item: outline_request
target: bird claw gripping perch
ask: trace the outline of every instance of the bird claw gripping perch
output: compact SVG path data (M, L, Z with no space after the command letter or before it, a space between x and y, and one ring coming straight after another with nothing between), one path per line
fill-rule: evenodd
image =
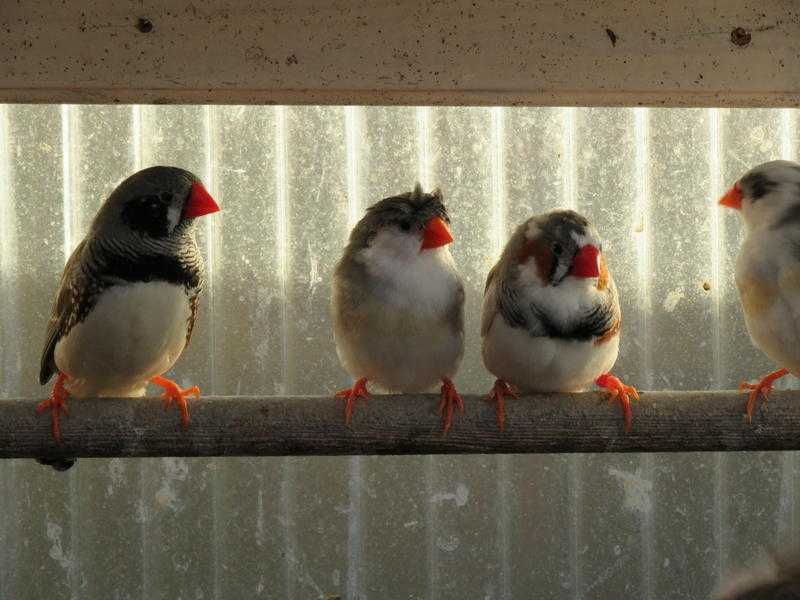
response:
M516 399L519 399L519 392L515 387L510 385L501 379L497 379L493 387L488 394L487 399L496 403L497 419L500 431L504 431L505 417L505 397L510 396Z
M596 385L606 389L610 392L609 396L609 400L619 399L623 409L625 432L630 432L632 427L632 413L631 404L629 396L631 396L638 402L640 398L638 392L634 387L626 385L620 380L608 372L598 377L595 381Z
M61 412L68 416L68 408L66 402L69 395L64 386L64 382L68 379L67 375L59 372L49 398L43 401L37 405L36 411L40 413L50 408L52 434L57 444L61 444L60 417Z
M452 418L454 410L454 406L458 406L461 415L465 414L463 401L452 382L449 378L442 378L442 382L440 400L438 407L438 414L442 416L443 424L443 435L447 434L452 424Z
M150 379L150 383L157 385L163 388L162 398L164 398L164 409L167 410L173 402L177 406L181 413L181 420L184 431L189 429L189 415L187 397L193 395L198 401L200 398L200 389L197 385L186 389L181 389L175 382L160 376Z
M747 422L751 422L753 413L759 393L766 402L772 389L773 382L789 373L787 369L779 369L763 377L758 383L754 384L745 381L740 384L739 389L743 391L749 390L748 400L745 405L745 413Z
M355 382L351 388L346 389L336 392L335 396L346 399L344 408L346 424L349 424L354 410L355 402L360 396L366 401L372 399L366 386L367 382L367 378L360 378Z

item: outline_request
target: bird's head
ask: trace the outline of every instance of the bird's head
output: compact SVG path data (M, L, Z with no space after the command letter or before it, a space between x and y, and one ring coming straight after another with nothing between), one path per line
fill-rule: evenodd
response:
M175 239L192 233L194 220L198 217L220 211L219 207L197 177L188 171L176 167L156 166L138 171L118 185L98 212L94 227L117 237L132 237L144 238L154 241Z
M429 194L422 191L421 187L418 183L414 191L383 199L368 208L365 215L357 224L351 233L350 242L351 247L357 250L366 248L397 259L412 259L428 252L435 252L454 241L448 225L450 221L439 190L435 190Z
M740 211L749 230L764 227L778 227L788 217L792 217L794 221L798 220L800 209L800 164L789 161L777 160L764 163L755 167L746 173L737 181L719 201L721 205Z
M564 281L585 282L597 287L602 279L608 277L601 254L602 246L598 232L584 217L571 210L555 210L532 218L522 225L518 233L521 237L509 258L516 261L522 270L530 275L528 279L542 286L560 286Z

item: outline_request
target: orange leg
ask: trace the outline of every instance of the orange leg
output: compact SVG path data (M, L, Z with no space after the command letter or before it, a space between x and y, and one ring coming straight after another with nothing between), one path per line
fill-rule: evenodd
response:
M161 376L151 378L150 383L157 385L163 388L162 398L164 398L164 409L167 410L173 402L177 406L181 413L181 421L184 430L188 430L189 424L189 415L187 397L193 395L199 400L200 398L200 387L194 386L186 389L182 389L173 381Z
M766 401L772 389L773 382L789 373L788 369L779 369L765 376L756 384L751 384L747 382L742 382L739 387L740 390L750 390L745 407L745 411L747 420L749 423L752 419L752 415L758 395L762 395L764 400Z
M630 432L632 427L632 413L629 395L638 401L639 397L638 391L633 387L626 385L617 378L609 373L607 373L598 377L595 381L596 385L605 388L610 392L609 399L613 400L618 398L622 406L624 418L624 426L626 432Z
M36 411L40 413L50 408L51 417L51 424L52 434L57 444L61 444L60 419L60 411L68 416L68 410L66 401L69 396L68 392L64 389L64 382L69 378L66 374L59 372L51 393L48 399L43 401L37 405Z
M345 420L346 424L350 423L354 408L355 402L359 396L366 400L372 399L366 386L368 379L366 378L360 378L355 382L351 388L346 389L336 392L335 396L338 397L346 398L345 405Z
M464 412L464 406L463 401L452 382L449 378L443 377L442 381L440 401L438 407L438 413L443 417L443 434L447 434L451 426L454 406L458 406L461 416Z
M510 396L516 399L520 396L518 390L501 379L497 379L492 389L486 398L497 403L496 404L497 418L500 431L504 431L505 415L505 397Z

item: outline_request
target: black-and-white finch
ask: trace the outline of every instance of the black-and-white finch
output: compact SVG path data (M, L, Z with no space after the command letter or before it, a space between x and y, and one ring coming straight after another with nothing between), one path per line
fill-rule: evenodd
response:
M489 396L495 401L500 429L504 428L506 395L516 396L518 390L530 392L577 392L585 390L592 382L609 390L612 398L617 398L622 404L626 432L630 430L632 419L629 395L638 399L638 392L610 374L618 354L621 314L616 288L606 265L598 232L584 217L570 210L555 210L531 218L519 226L510 238L499 260L489 273L485 289L481 327L483 360L486 368L498 378Z
M413 393L429 391L441 381L441 400L439 406L445 433L451 425L454 405L463 412L463 403L451 380L458 368L464 352L464 290L447 245L453 241L448 224L449 218L439 190L426 195L418 184L413 192L386 198L371 206L353 229L343 255L334 272L332 302L333 330L338 354L344 367L357 380L352 387L336 394L345 399L345 420L350 421L355 399L369 396L366 385L369 381L390 392Z
M75 249L64 268L49 324L41 361L40 382L43 386L57 372L57 378L50 397L38 406L39 412L50 409L53 437L60 442L60 413L67 413L67 397L131 397L144 395L148 381L164 388L165 408L174 403L180 410L184 429L189 425L187 395L199 396L199 388L180 389L178 385L162 376L177 360L190 338L203 282L203 261L194 237L196 218L220 209L196 176L180 168L157 166L138 171L118 185L98 211L85 238Z
M738 255L735 270L735 279L739 291L747 329L755 345L781 368L764 376L757 384L741 383L741 389L750 391L744 408L749 421L759 394L766 399L775 380L789 373L800 376L800 164L779 160L762 164L745 173L719 201L721 205L739 210L746 226L746 236Z

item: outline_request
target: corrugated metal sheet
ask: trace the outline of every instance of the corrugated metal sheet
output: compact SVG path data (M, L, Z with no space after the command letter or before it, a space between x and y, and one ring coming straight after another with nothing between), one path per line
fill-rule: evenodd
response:
M561 205L586 213L601 230L623 302L625 326L617 372L644 389L730 388L771 366L748 342L731 273L742 230L734 215L717 210L714 201L723 187L756 162L796 155L798 114L792 110L332 107L5 106L0 114L0 397L43 397L35 378L47 316L64 258L82 236L97 207L113 186L135 169L160 162L182 166L201 175L225 209L200 232L211 277L194 338L173 373L180 382L201 384L206 394L319 394L347 384L330 336L328 305L331 272L352 223L371 202L421 182L443 187L457 240L452 249L467 287L467 353L456 383L462 391L483 392L491 382L480 362L478 320L484 278L512 226L536 212ZM794 454L752 453L731 455L638 455L85 460L64 476L25 461L0 462L0 598L433 598L695 598L707 596L720 577L777 543L796 539L798 462Z

